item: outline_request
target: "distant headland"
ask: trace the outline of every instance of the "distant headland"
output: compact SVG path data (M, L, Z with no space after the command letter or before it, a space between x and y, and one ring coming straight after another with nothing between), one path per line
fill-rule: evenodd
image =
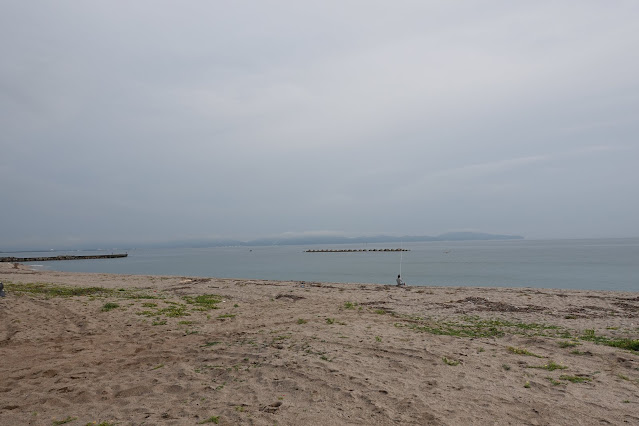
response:
M201 240L179 241L166 244L165 247L209 247L232 246L261 246L284 245L305 245L328 244L332 245L347 244L365 244L384 243L454 241L495 240L519 240L525 238L517 235L507 235L472 232L450 232L435 236L413 236L409 235L401 236L380 235L372 236L368 236L348 237L336 235L312 235L290 236L263 238L246 241L232 240L228 239L222 240Z

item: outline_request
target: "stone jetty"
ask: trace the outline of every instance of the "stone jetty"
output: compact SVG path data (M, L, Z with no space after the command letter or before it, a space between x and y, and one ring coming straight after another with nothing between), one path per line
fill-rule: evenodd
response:
M401 248L391 249L385 248L387 249L321 249L315 250L311 249L304 251L307 253L341 253L362 252L396 252L409 251L411 250Z
M102 259L123 258L128 256L128 254L117 254L95 255L84 255L80 256L64 255L59 256L37 257L27 257L23 258L17 257L1 257L0 262L9 262L13 263L20 262L33 262L48 261L71 260L98 259Z

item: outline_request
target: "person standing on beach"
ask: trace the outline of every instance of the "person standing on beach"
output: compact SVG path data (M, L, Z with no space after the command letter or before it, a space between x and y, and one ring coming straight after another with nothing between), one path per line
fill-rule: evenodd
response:
M400 275L398 275L396 280L397 284L398 287L403 286L407 285L403 282Z

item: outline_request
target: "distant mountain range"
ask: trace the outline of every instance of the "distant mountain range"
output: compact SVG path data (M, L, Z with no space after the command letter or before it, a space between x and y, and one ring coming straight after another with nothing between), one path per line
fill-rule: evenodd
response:
M136 248L195 248L241 246L303 245L314 245L321 244L326 245L380 243L422 242L437 241L462 241L485 240L514 240L521 239L525 237L514 235L506 235L470 232L452 232L434 236L392 236L386 235L351 237L347 237L332 235L316 236L292 236L265 238L244 241L229 239L211 239L189 240L149 243L117 245L120 248L98 249L94 248L104 244L86 244L73 248L37 249L6 251L11 253L30 252L50 252L79 250L84 251L101 251L126 250Z
M470 232L452 232L434 236L390 236L386 235L351 237L347 237L331 235L323 236L301 236L281 237L263 238L247 241L232 240L228 239L222 240L185 241L168 244L168 246L177 247L208 247L231 246L259 246L284 245L349 244L381 243L419 242L440 241L461 241L484 240L511 240L522 239L525 237L514 235L506 235Z

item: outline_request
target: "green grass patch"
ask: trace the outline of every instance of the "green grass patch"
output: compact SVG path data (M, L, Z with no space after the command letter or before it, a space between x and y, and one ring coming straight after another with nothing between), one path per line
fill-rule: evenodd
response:
M326 318L326 323L330 325L334 324L335 320L332 318Z
M486 328L479 326L470 326L457 324L445 323L425 324L421 325L418 323L409 323L404 326L412 330L422 332L426 332L437 335L444 335L460 337L470 337L474 338L485 337L502 337L505 333L501 330L495 327L490 327Z
M222 342L216 341L209 341L211 342L207 342L201 347L208 347L220 344Z
M559 379L569 381L573 383L581 383L588 382L592 381L592 379L587 377L577 376L565 375L561 375Z
M200 424L204 424L208 423L219 424L219 420L220 420L219 416L212 416L208 418L197 423Z
M472 338L502 337L507 334L514 335L535 336L571 338L571 335L569 331L558 326L539 323L535 323L515 322L502 319L483 319L478 316L465 316L461 317L460 321L447 321L425 320L422 318L395 314L393 315L411 321L407 323L395 323L395 327L406 327L415 331L426 332L433 334Z
M561 382L556 380L551 377L546 377L546 379L550 381L550 383L554 386L560 385L562 384Z
M194 324L194 321L190 321L184 320L183 321L179 321L178 324L183 325L190 325Z
M541 366L529 366L526 368L544 369L549 371L553 371L559 369L567 369L568 367L561 365L557 364L553 361L550 361L550 362Z
M570 352L570 354L577 355L588 355L588 353L587 352L583 352L578 350L574 350Z
M236 316L236 314L232 314L228 313L226 314L222 314L217 317L218 319L231 318L235 318Z
M444 356L443 358L442 356L442 361L446 364L450 366L456 366L460 364L460 361L456 360L451 360Z
M49 283L17 283L5 282L6 288L9 291L28 294L39 295L46 297L69 297L80 296L101 297L114 296L121 299L157 299L161 297L154 296L143 293L138 289L121 289L117 290L101 287L79 287L65 286Z
M346 309L354 309L355 305L354 303L350 302L346 301L348 302L345 302L344 307Z
M509 352L516 354L521 355L531 356L539 358L544 358L543 356L536 354L533 353L527 350L528 349L517 348L510 346L507 348Z
M162 325L166 325L167 323L167 321L165 320L155 320L157 321L153 321L152 324L154 326Z
M186 305L178 304L173 304L157 311L157 315L163 315L167 317L181 317L191 315L187 311Z
M101 311L105 312L118 308L120 305L116 303L110 302L107 303L102 306Z
M6 290L16 292L40 295L47 297L62 297L85 296L109 296L115 294L114 290L101 287L75 287L63 286L46 283L15 283L5 282Z
M218 309L220 308L216 305L222 301L220 296L212 294L205 294L194 297L190 296L184 296L183 298L186 303L194 305L197 307L197 310L207 310Z
M591 341L597 344L601 344L613 347L619 348L636 352L639 352L639 339L621 338L611 338L603 336L597 336L594 329L586 329L580 338L582 340Z
M155 303L146 302L141 304L143 305L141 306L146 307L157 307L157 304Z
M385 310L382 309L378 309L373 312L380 315L383 315L387 313Z
M297 320L297 324L306 324L308 321L304 319L301 318Z

